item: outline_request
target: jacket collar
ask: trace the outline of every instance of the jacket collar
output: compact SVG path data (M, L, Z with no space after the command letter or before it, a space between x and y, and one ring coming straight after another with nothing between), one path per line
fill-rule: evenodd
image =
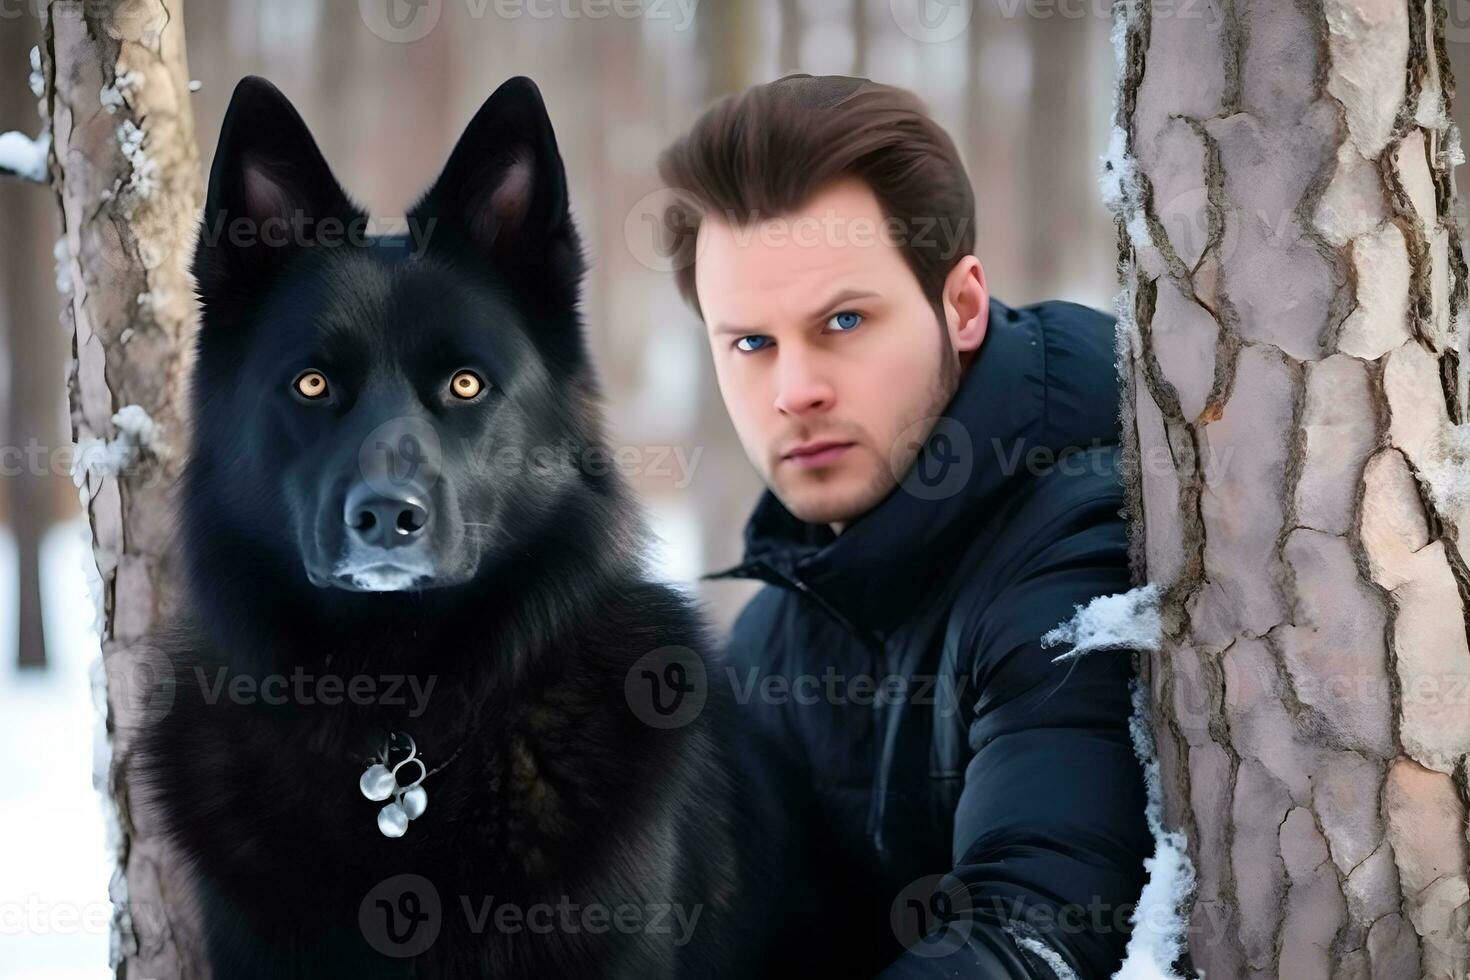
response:
M1018 310L991 299L987 333L958 388L905 477L890 494L837 535L825 524L809 524L793 516L769 489L764 491L745 529L745 559L740 565L701 578L751 577L807 592L848 624L884 632L911 614L923 594L937 589L960 555L979 544L974 535L985 518L1026 478L1025 454L1043 443L1047 390L1046 349L1040 317L1030 310Z

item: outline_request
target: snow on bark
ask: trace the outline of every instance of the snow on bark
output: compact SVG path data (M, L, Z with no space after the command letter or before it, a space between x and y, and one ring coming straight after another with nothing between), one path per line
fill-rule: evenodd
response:
M1426 457L1420 467L1420 474L1433 497L1435 505L1444 513L1459 515L1470 509L1470 424L1444 425L1439 434L1437 443Z
M1096 597L1085 606L1078 605L1072 618L1049 631L1039 641L1044 648L1066 642L1074 645L1072 649L1053 658L1053 663L1069 660L1096 650L1158 649L1161 644L1162 630L1159 614L1160 585L1151 584L1119 594Z
M45 113L44 103L45 89L45 82L42 70L42 60L39 46L33 46L30 52L29 60L30 70L28 76L29 88L38 101L38 110L44 117Z
M142 77L139 73L119 67L112 83L102 88L99 100L104 109L110 114L114 114L120 109L126 106L129 96L141 86Z
M1172 967L1186 949L1188 929L1187 907L1194 893L1195 877L1183 833L1166 829L1163 820L1162 784L1156 748L1150 726L1147 689L1136 680L1131 684L1133 711L1129 726L1134 750L1144 770L1146 791L1146 817L1155 841L1155 852L1144 863L1148 878L1130 921L1132 929L1124 960L1112 980L1183 980Z
M53 257L55 265L55 286L57 290L64 298L69 296L73 289L70 268L70 259L66 237L59 237L53 247Z
M104 478L114 478L122 475L142 460L161 461L168 459L169 449L164 441L161 428L140 405L128 405L118 410L111 419L117 435L107 440L86 437L78 444L71 471L72 480L82 493L82 504L84 509Z
M1150 236L1142 205L1142 191L1133 157L1129 151L1128 132L1116 122L1110 132L1108 150L1101 159L1100 188L1103 203L1123 224L1131 240L1140 247L1149 244ZM1127 62L1129 43L1142 12L1141 0L1114 0L1111 38L1116 63L1121 65Z
M130 120L125 120L118 129L117 142L129 166L125 185L121 189L125 204L125 216L131 217L133 210L140 201L149 197L158 189L158 167L143 149L147 135L145 131Z
M1186 910L1196 882L1184 834L1165 827L1159 762L1150 726L1147 689L1135 680L1131 685L1133 710L1129 726L1135 753L1144 771L1146 791L1146 818L1155 842L1155 852L1144 863L1148 878L1130 920L1132 930L1125 958L1113 980L1182 980L1172 966L1185 950L1188 925ZM1044 647L1070 642L1074 648L1053 659L1055 663L1098 651L1118 650L1157 651L1163 647L1163 631L1158 609L1163 590L1154 582L1124 593L1096 597L1085 606L1078 605L1073 617L1044 634L1039 642Z

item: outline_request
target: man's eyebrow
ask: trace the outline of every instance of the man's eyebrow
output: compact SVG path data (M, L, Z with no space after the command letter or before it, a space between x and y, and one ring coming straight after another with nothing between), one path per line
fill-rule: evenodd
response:
M805 319L810 320L823 319L841 305L858 300L880 298L880 294L869 290L848 288L839 291L833 295L824 303L815 307L812 313ZM734 334L743 336L760 333L759 329L736 324L721 322L712 328L711 333L715 335Z
M858 300L879 298L879 294L870 290L848 288L839 291L828 299L825 303L815 307L808 319L813 320L824 319L842 305Z
M840 289L830 299L811 312L811 319L816 319L827 311L855 300L876 300L878 294L870 289Z
M743 336L754 334L760 332L756 329L736 324L721 322L713 327L711 330L712 335L736 334Z

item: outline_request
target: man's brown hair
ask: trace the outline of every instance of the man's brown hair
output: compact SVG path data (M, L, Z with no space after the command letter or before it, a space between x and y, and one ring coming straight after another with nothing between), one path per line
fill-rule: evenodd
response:
M849 175L860 179L872 190L890 226L884 236L897 243L927 298L938 311L944 280L958 258L974 253L974 193L954 143L912 92L861 78L797 74L720 99L699 118L689 132L663 152L658 163L661 177L677 198L663 217L680 294L701 315L695 287L695 243L702 215L713 212L733 224L749 224L795 210L829 182Z

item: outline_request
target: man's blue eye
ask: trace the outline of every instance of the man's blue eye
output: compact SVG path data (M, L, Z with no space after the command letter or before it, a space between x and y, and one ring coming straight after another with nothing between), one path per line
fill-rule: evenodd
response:
M862 322L862 315L858 313L850 311L844 311L834 315L828 322L840 331L846 331L851 330L857 326Z
M758 335L749 335L739 338L735 343L736 348L742 351L751 352L761 349L769 342L769 338ZM746 346L748 342L751 346Z

